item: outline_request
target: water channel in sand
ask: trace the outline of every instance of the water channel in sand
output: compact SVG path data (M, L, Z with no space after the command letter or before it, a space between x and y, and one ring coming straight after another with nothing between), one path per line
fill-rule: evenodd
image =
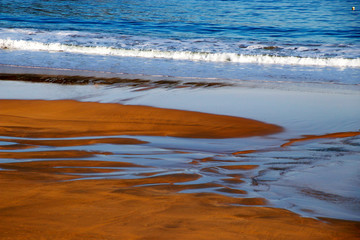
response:
M360 97L356 91L337 91L319 90L315 91L231 86L171 86L156 86L78 85L65 85L11 81L2 81L0 85L0 98L5 99L40 99L57 101L35 101L1 100L0 168L5 179L15 178L24 182L37 179L57 185L56 180L66 181L76 192L86 187L107 196L98 186L113 186L113 191L122 196L133 196L135 202L150 201L147 196L156 196L152 204L165 204L157 198L168 196L174 210L179 197L188 204L195 198L202 196L204 203L213 206L203 210L219 215L219 211L212 208L216 205L229 204L245 211L239 206L261 206L287 209L307 217L335 218L359 221L360 208L358 164L360 140L358 133L360 113L357 107ZM51 191L44 186L39 185L37 194L46 197ZM24 192L22 196L8 188L9 196L26 197L37 192ZM119 119L128 113L127 125L119 131ZM52 196L59 196L53 189ZM92 186L92 180L100 181ZM253 125L257 131L250 131ZM177 192L181 195L167 195ZM131 110L136 118L131 118ZM184 226L177 222L174 226ZM338 135L325 135L339 132ZM302 135L315 135L308 138ZM144 105L165 108L146 107ZM186 111L166 110L181 109ZM298 237L305 237L297 232ZM182 128L171 128L175 125ZM139 107L128 105L143 105Z

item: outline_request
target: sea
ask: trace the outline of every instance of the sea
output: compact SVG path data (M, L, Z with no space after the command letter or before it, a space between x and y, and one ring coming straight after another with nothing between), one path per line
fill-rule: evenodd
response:
M0 0L0 64L115 72L119 73L187 77L252 80L309 82L352 84L360 84L360 6L357 0L307 0L303 1L287 0L257 0L253 1L237 0L146 0L142 1L128 0L89 1L85 0L77 1L51 0L47 1L13 0Z
M96 156L96 160L125 161L153 167L141 170L144 174L134 171L120 171L106 175L87 173L78 179L117 178L140 178L147 174L196 173L203 177L189 184L215 183L223 185L229 192L221 191L217 188L189 189L183 192L201 191L218 193L236 197L265 198L271 207L285 208L306 217L360 220L360 136L306 142L285 148L279 146L291 138L300 138L304 135L320 135L337 132L359 131L360 125L360 2L353 0L252 0L63 0L0 0L0 70L13 69L24 72L46 74L75 72L85 76L107 76L130 79L160 80L197 83L219 83L230 86L215 88L185 88L157 87L144 91L134 91L133 87L93 85L65 85L8 81L0 81L0 99L73 99L83 101L112 102L189 110L251 118L283 126L286 132L274 136L239 139L188 139L182 138L138 136L138 139L149 142L143 146L122 147L106 144L60 148L66 150L109 151L114 155ZM259 166L237 174L244 176L243 183L223 180L234 175L234 170L227 170L219 166L239 164L239 163ZM18 151L50 150L51 146L40 146L36 149ZM2 136L1 145L16 140ZM252 150L246 154L232 155L236 151ZM0 159L0 162L12 162L14 159Z

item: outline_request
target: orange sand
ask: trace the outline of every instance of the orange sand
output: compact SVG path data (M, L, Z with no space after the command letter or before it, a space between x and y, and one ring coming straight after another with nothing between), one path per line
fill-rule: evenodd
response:
M185 194L178 191L193 189L218 188L220 192L246 195L246 191L224 186L219 183L206 183L190 184L202 176L196 173L157 174L153 172L139 173L135 179L80 180L88 174L97 174L124 171L129 168L149 168L126 162L111 162L91 160L71 160L75 158L91 157L101 154L112 154L107 152L78 150L18 151L13 150L42 146L60 147L85 145L101 143L120 144L137 144L146 143L135 139L108 138L97 139L93 136L130 135L145 135L208 138L244 137L270 134L282 131L281 127L248 119L193 112L138 106L127 106L116 104L84 103L74 101L8 100L0 100L0 135L15 137L66 137L91 136L91 139L43 141L45 140L1 139L14 144L0 146L4 151L0 153L0 158L15 159L11 163L0 163L0 240L107 240L194 239L198 240L241 239L247 240L258 239L276 240L289 239L360 239L360 223L356 222L325 219L326 222L301 217L287 210L263 207L268 202L261 198L229 197L217 194L201 193ZM246 171L253 169L258 165L233 164L235 165L219 167L227 171L236 170ZM242 184L242 173L229 174L223 181L238 184ZM217 160L210 157L194 160L193 164ZM203 171L216 172L220 169L209 167ZM50 158L56 159L66 157L70 160L45 160ZM245 154L249 151L240 152L233 154ZM35 157L36 161L27 161ZM26 162L18 162L23 158Z
M72 179L72 176L59 175L58 172L44 171L48 167L60 165L74 165L70 162L60 163L53 163L49 162L37 164L19 163L6 166L2 163L1 168L10 167L19 171L1 171L0 176L0 240L36 240L40 239L63 240L93 240L104 239L108 240L129 239L204 239L208 240L229 239L266 239L270 240L293 239L359 239L359 223L347 221L335 221L327 223L313 219L303 218L286 210L263 207L251 207L251 205L265 204L262 199L246 198L234 198L213 194L178 194L176 185L164 185L135 187L147 183L164 182L169 183L190 181L196 179L196 174L169 175L158 178L152 178L140 180L99 180L59 181ZM90 167L92 161L85 161L82 165ZM94 166L107 166L99 162L94 161ZM244 207L229 205L234 203L248 205ZM37 172L36 167L44 170Z
M295 139L291 139L286 143L282 144L281 147L285 147L291 145L296 142L306 141L310 140L326 138L343 138L356 136L360 135L360 132L341 132L337 133L334 133L322 135L306 135L301 138Z
M142 106L129 106L117 104L92 103L88 102L80 102L69 100L46 101L42 100L0 100L0 135L6 136L27 137L64 137L118 135L140 135L186 137L199 138L227 138L256 136L277 133L282 131L281 127L253 120L243 118L187 111L164 109Z

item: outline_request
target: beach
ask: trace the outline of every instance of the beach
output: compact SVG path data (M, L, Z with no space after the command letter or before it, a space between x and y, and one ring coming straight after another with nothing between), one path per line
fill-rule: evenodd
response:
M356 131L358 111L354 111L359 95L352 91L333 92L312 88L312 91L283 89L246 87L215 84L186 84L186 81L162 82L151 80L129 85L127 81L105 77L92 84L83 81L86 77L68 77L65 70L56 79L72 79L71 83L46 83L43 79L55 79L55 75L35 75L34 70L21 68L18 72L27 71L32 77L18 73L9 73L1 81L0 120L0 186L2 194L0 198L1 219L1 239L72 239L326 239L359 239L358 202L356 179L356 168L353 161L358 157L357 147L360 132ZM337 103L344 106L342 117L332 117L333 113L325 104ZM17 68L8 67L6 72L16 72ZM25 77L24 82L14 78ZM312 99L324 99L315 103ZM294 113L288 110L297 107ZM308 116L309 112L319 112Z
M236 239L338 239L360 239L360 84L359 1L308 0L256 1L232 0L200 0L88 1L50 0L46 1L2 0L0 4L0 239L18 240L45 239L53 240L185 239L229 240Z
M8 194L1 196L1 239L41 239L200 239L358 239L359 223L329 219L316 220L302 217L286 210L266 207L254 207L254 205L264 205L264 200L233 198L217 194L180 194L175 192L184 189L174 184L193 180L196 176L186 175L172 175L155 178L150 177L141 181L133 180L92 180L70 181L72 177L62 175L65 171L52 171L56 166L68 163L55 163L51 161L43 165L19 164L10 171L2 171L1 176L1 190ZM77 166L89 167L91 173L98 166L78 161ZM161 183L167 184L151 187L136 187L138 184ZM233 206L233 204L242 204L242 206ZM118 166L109 164L104 166ZM78 172L74 170L69 173Z

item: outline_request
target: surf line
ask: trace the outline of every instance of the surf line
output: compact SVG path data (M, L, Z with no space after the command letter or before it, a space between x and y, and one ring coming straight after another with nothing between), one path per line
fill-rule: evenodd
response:
M360 67L360 58L338 58L308 57L286 56L277 56L258 54L254 55L250 55L238 53L224 52L219 53L203 52L179 51L144 50L140 49L128 49L99 46L92 46L70 45L58 43L46 43L31 41L4 39L0 39L0 49L9 50L41 51L56 52L66 52L71 53L109 56L130 57L153 58L159 58L177 60L202 61L213 62L226 62L245 63L268 64L291 65L318 66L343 67Z

